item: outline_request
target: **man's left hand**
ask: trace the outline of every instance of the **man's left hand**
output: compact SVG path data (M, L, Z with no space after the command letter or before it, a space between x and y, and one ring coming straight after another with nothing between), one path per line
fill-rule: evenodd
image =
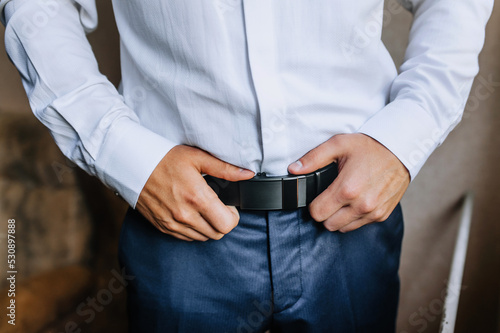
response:
M410 182L409 172L396 156L384 146L377 141L366 135L357 133L355 134L341 134L337 135L310 151L300 159L289 166L289 172L293 174L304 174L312 172L333 162L337 162L339 174L332 184L309 204L309 210L312 218L319 222L324 222L325 227L330 231L349 232L369 223L385 221L401 199Z

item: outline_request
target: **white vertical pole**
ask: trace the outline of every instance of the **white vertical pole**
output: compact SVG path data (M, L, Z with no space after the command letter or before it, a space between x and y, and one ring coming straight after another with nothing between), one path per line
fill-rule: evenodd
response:
M474 201L474 193L470 191L465 194L459 228L455 246L449 278L446 297L444 304L444 311L441 323L440 332L447 333L453 333L454 331L457 313L462 281L466 257Z

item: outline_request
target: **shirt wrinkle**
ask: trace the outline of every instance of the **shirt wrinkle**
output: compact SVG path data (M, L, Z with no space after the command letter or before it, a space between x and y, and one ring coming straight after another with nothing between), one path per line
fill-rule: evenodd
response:
M398 0L402 5L413 13L414 19L404 63L399 73L381 39L383 21L384 1L303 0L285 1L253 0L113 0L114 14L121 39L122 97L99 72L85 34L98 26L95 0L1 0L0 11L5 5L6 47L13 62L23 74L23 81L36 114L59 102L56 96L72 96L61 115L67 122L44 123L51 131L62 151L71 151L71 158L80 161L81 167L121 194L133 208L145 183L163 156L175 145L186 144L198 147L231 164L270 175L286 175L288 165L336 134L360 132L374 138L397 156L409 171L413 180L432 152L444 139L460 117L473 80L478 71L477 59L484 42L485 26L493 8L493 0ZM45 26L32 30L37 38L29 38L20 20L9 21L19 10L24 17L43 15L44 9L52 1L57 1L60 9L56 14L45 12L50 18ZM77 85L96 81L91 93ZM38 93L44 87L52 87L52 94ZM66 51L53 56L63 44Z

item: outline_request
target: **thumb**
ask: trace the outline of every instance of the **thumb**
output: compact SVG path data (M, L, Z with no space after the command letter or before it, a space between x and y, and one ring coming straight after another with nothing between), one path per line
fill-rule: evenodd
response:
M254 172L247 169L243 169L229 163L223 161L217 158L206 152L200 155L200 159L197 161L198 167L200 172L219 178L231 181L237 181L249 179L254 176Z
M333 139L336 137L332 137L332 138L311 150L298 160L295 162L289 165L288 170L291 174L304 174L313 172L319 169L339 160L344 154L342 147L336 142L338 141Z

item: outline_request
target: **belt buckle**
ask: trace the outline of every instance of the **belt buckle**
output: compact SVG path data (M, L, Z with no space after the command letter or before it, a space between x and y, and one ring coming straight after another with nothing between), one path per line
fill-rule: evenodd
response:
M240 183L240 208L251 210L269 210L292 209L306 206L306 175L278 177L268 177L264 175L259 175L251 179Z
M264 175L259 175L252 178L252 179L240 182L239 191L240 207L241 209L256 210L274 210L281 209L282 203L282 191L281 178L275 177L268 177Z
M333 181L337 177L338 171L336 164L333 163L311 173L303 175L293 175L269 177L264 174L260 174L249 180L233 182L206 175L204 177L208 184L217 194L222 202L228 205L237 206L244 210L289 210L307 206L318 195L326 189Z

